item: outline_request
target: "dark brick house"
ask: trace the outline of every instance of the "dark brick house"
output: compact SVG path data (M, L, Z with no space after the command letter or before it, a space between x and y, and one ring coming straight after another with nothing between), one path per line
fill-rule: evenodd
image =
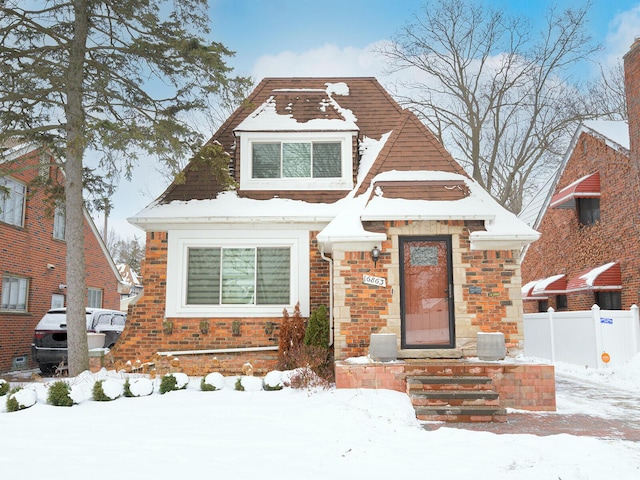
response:
M374 78L267 78L260 83L240 109L236 110L214 135L208 145L220 145L227 157L225 168L238 186L226 191L211 170L192 162L184 169L182 181L172 184L155 202L129 220L147 231L143 297L130 309L130 320L110 358L113 362L146 362L159 353L179 358L182 369L199 375L214 368L237 373L245 361L251 361L257 373L276 366L279 327L285 309L291 314L297 302L305 318L321 304L330 310L331 338L336 360L367 354L372 332L396 333L399 358L462 358L475 355L477 332L502 332L510 352L521 351L523 340L519 250L539 235L497 204L464 171L414 114L401 108Z
M626 95L628 107L628 122L593 121L584 123L576 131L555 184L534 227L541 232L541 240L528 246L522 262L524 308L526 313L545 311L550 307L556 310L586 310L596 304L605 309L626 309L640 302L640 145L640 41L636 40L624 58Z
M17 144L0 152L0 184L6 188L5 195L0 194L0 272L2 279L0 286L0 372L30 366L30 347L35 326L48 309L65 305L66 263L67 246L65 241L64 210L50 207L42 188L37 187L37 180L54 179L61 183L65 182L60 168L50 166L53 161L49 154L30 144ZM120 276L89 214L85 210L85 250L87 294L87 306L119 309L120 297L118 291Z

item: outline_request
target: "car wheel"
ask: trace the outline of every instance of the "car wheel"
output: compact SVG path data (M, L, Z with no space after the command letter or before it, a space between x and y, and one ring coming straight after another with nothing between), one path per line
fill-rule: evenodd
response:
M39 366L40 369L43 374L51 374L55 373L58 366L58 364L44 363L40 363Z

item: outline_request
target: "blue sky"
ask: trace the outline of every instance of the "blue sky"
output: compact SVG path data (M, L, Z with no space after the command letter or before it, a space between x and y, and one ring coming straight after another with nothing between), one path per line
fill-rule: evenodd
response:
M374 43L389 39L424 6L425 0L210 0L210 15L212 22L212 39L221 42L237 54L227 62L236 69L236 74L251 75L257 82L266 76L318 76L322 75L377 76L384 86L381 58L371 50ZM640 0L592 0L588 27L595 41L603 45L600 62L609 63L621 57L640 33ZM167 183L154 171L152 163L139 165L134 172L133 182L122 180L114 199L115 207L108 225L124 237L136 235L142 239L145 233L127 223L126 218L135 215L164 191ZM478 0L478 2L503 9L509 14L529 16L534 22L540 20L554 2L561 8L580 5L582 1L564 0ZM101 215L95 215L96 224L101 226L103 221Z

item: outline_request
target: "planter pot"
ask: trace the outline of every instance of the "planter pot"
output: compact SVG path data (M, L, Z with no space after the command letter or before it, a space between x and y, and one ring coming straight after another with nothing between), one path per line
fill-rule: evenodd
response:
M490 361L504 360L506 353L504 334L500 332L477 332L477 352L479 360Z
M383 362L393 361L397 360L397 339L396 334L390 333L380 333L378 334L371 334L370 339L369 355L372 360Z
M104 347L105 339L106 335L103 333L87 333L88 350L90 350Z

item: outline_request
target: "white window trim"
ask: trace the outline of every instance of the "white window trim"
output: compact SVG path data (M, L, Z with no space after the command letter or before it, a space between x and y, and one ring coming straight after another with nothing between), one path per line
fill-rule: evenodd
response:
M88 287L87 299L87 303L88 307L95 308L102 308L104 300L103 289L98 288ZM91 299L91 292L95 292L95 294L99 293L100 295L100 300L99 305L92 305L90 301Z
M7 177L0 177L3 181L3 186L7 188L10 192L5 196L1 194L5 192L0 192L0 199L3 205L0 205L0 210L6 207L5 201L14 202L15 204L15 196L19 196L22 200L21 217L18 223L12 221L8 221L4 216L5 212L0 211L0 221L8 224L23 227L25 215L27 190L26 184L10 177L6 176ZM24 191L19 192L15 189L14 185L22 187Z
M240 137L241 154L240 163L241 172L240 179L240 189L245 190L353 190L353 167L352 136L351 132L241 132ZM341 142L341 168L342 176L338 178L280 178L258 179L252 178L252 143L269 143L272 142Z
M282 317L283 309L293 312L295 303L299 302L302 317L309 316L309 234L307 230L228 230L220 231L194 230L184 231L169 231L166 291L166 317L202 317L225 318L258 317ZM188 255L188 248L227 247L242 248L269 247L271 246L289 247L291 251L291 305L186 305Z
M15 275L7 274L0 277L0 289L2 289L0 292L0 311L9 312L20 313L24 313L28 312L29 304L28 305L29 297L30 282L28 278ZM14 280L18 280L19 283L18 288L18 295L20 295L21 286L20 283L24 282L24 308L5 308L2 303L5 297L3 296L7 295L4 288L5 284L5 279Z
M53 238L59 240L66 240L66 213L64 207L56 206L54 213L53 228Z

